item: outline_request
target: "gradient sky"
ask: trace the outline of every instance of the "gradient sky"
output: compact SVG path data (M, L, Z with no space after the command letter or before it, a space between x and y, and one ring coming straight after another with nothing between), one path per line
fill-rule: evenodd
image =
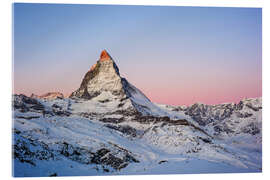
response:
M22 93L28 95L32 93L41 94L51 91L60 91L67 95L79 87L84 75L98 59L101 51L105 48L114 59L120 70L121 76L125 77L131 83L141 90L154 102L176 105L187 105L197 102L212 104L228 102L238 102L241 98L262 96L262 12L260 8L171 7L151 6L128 6L41 4L14 4L14 93Z

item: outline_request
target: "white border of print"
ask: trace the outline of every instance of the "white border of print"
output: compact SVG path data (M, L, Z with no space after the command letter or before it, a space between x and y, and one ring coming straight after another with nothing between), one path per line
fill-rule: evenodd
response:
M70 179L105 179L109 179L116 180L129 178L134 180L140 178L144 179L153 178L158 179L168 178L172 179L187 178L192 180L203 179L211 180L212 179L218 179L223 180L231 178L232 179L243 179L247 180L262 179L270 179L270 156L268 155L270 151L269 146L268 139L270 131L268 129L270 126L270 98L270 83L266 81L270 74L269 68L270 50L269 51L270 43L270 28L269 24L270 12L270 2L267 0L20 0L2 0L0 7L0 20L1 24L0 33L0 57L1 55L0 64L1 69L0 82L1 86L0 99L1 120L0 131L0 135L1 139L0 144L0 153L1 157L0 166L1 171L0 176L3 180L14 179L12 176L11 157L11 129L12 125L11 116L11 103L12 81L12 3L16 2L35 3L55 3L90 4L113 4L136 5L165 5L174 6L172 5L181 6L204 6L227 7L263 7L263 173L245 174L206 174L184 175L171 175L131 176L105 176L99 177L95 176L87 177L73 177L41 178L44 179L55 179L59 180ZM39 178L23 178L26 180L41 179Z

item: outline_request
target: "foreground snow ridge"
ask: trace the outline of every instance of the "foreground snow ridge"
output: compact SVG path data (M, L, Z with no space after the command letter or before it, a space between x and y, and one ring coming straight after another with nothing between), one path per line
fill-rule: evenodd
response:
M17 177L102 175L155 174L211 173L262 172L262 107L261 98L245 99L236 104L231 103L216 105L195 104L188 107L163 105L153 103L138 89L128 82L125 78L121 77L117 66L108 52L103 51L97 63L90 68L78 89L66 98L60 93L49 93L43 96L33 95L29 97L22 95L13 95L13 175Z

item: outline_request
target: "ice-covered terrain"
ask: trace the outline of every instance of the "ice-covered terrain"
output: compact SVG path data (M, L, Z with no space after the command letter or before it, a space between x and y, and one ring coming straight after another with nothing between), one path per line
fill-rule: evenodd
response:
M118 68L109 54L105 50L98 61L86 74L79 89L68 98L57 95L50 95L50 98L43 98L39 96L28 97L24 95L13 95L13 173L15 177L38 176L66 176L89 175L146 174L213 173L238 172L261 172L262 166L262 105L261 98L245 99L236 104L232 103L217 105L194 104L188 107L163 105L152 103L142 92L120 76Z

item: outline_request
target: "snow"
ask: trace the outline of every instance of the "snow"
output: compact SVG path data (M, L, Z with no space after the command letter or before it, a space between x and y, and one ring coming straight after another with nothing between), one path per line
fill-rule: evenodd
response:
M261 172L262 165L261 154L261 133L254 135L241 133L240 129L252 122L256 122L261 124L261 111L254 112L249 108L244 107L241 112L252 112L254 116L244 119L240 119L235 115L225 121L235 122L236 120L240 122L231 125L240 133L235 135L226 134L222 134L214 139L199 131L190 126L180 125L162 125L162 123L152 123L144 124L131 120L133 117L125 117L126 120L114 126L129 126L137 130L138 136L134 137L106 126L108 123L104 123L98 120L101 118L122 118L124 115L112 113L120 109L126 110L132 106L132 101L148 107L153 115L162 116L167 115L176 119L181 117L197 125L195 121L181 111L176 112L171 111L172 107L162 105L158 105L146 100L144 96L139 92L132 94L131 100L127 99L122 107L117 107L121 102L108 92L101 94L92 100L56 99L48 101L44 100L40 100L47 110L51 110L54 103L71 112L71 116L49 116L43 117L41 113L31 111L22 113L18 110L14 109L14 128L21 133L14 136L28 142L31 150L35 151L35 147L31 146L30 140L36 142L45 143L55 153L56 159L42 160L34 159L36 165L34 166L28 163L22 163L18 159L14 159L14 176L18 177L35 176L49 176L55 173L59 176L96 175L144 174L168 174L191 173L215 173L248 172ZM128 150L140 163L129 163L128 166L120 170L116 170L109 166L98 164L86 164L66 157L58 153L65 141L74 148L80 148L88 151L95 152L102 148L109 149L115 156L120 158L124 156L122 149ZM87 118L80 115L85 112L98 114ZM214 133L211 125L204 127L210 134ZM255 100L249 100L244 103L255 102L255 107L260 104ZM210 139L211 143L204 142L202 139ZM108 99L108 102L100 102ZM26 117L34 117L34 118L29 119ZM70 153L74 150L70 149Z

